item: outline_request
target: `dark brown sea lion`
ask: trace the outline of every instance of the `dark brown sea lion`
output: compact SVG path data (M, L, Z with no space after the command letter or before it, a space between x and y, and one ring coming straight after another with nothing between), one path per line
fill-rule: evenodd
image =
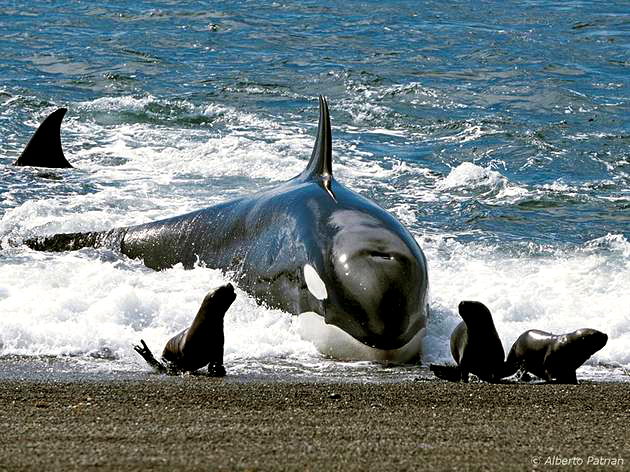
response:
M211 376L224 376L223 357L224 338L223 321L226 312L234 301L236 296L232 284L227 284L208 293L205 297L197 314L190 327L182 331L167 342L162 354L162 360L158 361L142 339L141 341L142 346L137 345L133 348L154 368L160 372L174 374L182 372L193 372L208 364L208 371Z
M430 365L431 369L437 377L453 381L468 381L469 373L476 375L479 379L490 382L498 382L504 369L504 352L502 344L493 322L492 316L489 310L483 303L475 301L463 301L458 305L459 313L463 320L452 332L450 342L452 355L458 366L448 366Z
M580 329L573 332L561 335L554 335L550 333L538 330L529 330L520 335L509 352L504 373L505 377L512 375L520 369L535 375L550 382L577 384L576 371L586 360L606 345L608 337L605 333L592 329Z

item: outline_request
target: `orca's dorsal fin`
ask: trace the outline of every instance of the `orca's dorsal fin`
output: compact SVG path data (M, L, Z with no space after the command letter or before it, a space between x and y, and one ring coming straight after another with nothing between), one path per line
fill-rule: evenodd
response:
M336 200L332 190L333 173L332 172L332 142L330 118L327 101L323 96L319 96L319 102L320 114L316 140L310 160L306 168L300 176L305 180L318 180L332 198Z
M29 166L53 168L70 168L74 167L66 160L62 149L60 133L61 123L67 110L66 108L60 108L49 115L40 125L31 138L21 155L14 164L17 166Z

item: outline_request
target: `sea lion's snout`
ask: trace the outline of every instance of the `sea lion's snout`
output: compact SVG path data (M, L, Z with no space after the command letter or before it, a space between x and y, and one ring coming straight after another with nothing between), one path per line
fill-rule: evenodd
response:
M236 297L235 289L231 283L226 284L218 287L208 293L205 297L202 303L202 308L216 312L224 314L234 301Z
M593 354L601 349L607 344L608 338L607 334L597 330L593 329L582 329L575 332L576 336L579 336L591 349Z
M608 337L605 333L597 331L593 336L594 338L594 347L598 350L602 349L607 343L608 339Z
M227 283L227 284L217 287L212 293L216 294L217 296L224 297L231 297L235 298L236 297L235 293L235 289L231 283Z

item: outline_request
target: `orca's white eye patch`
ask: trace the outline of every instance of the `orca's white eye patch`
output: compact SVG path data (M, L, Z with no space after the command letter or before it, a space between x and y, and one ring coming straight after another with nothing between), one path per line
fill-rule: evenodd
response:
M319 300L324 300L328 297L327 290L325 284L315 269L309 264L305 264L303 269L304 277L307 287L309 291L313 296Z

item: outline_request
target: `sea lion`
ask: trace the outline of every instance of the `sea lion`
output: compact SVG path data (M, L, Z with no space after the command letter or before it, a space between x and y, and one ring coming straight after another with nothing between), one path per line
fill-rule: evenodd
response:
M428 309L428 275L426 258L413 235L391 214L372 201L350 190L333 177L331 124L327 101L321 96L319 126L311 158L304 171L292 179L265 191L164 220L100 232L60 234L26 240L25 244L33 249L51 251L76 250L85 247L107 247L133 258L142 259L147 266L159 270L181 263L188 269L199 263L234 274L232 279L259 302L295 315L310 313L322 319L321 327L332 326L331 330L318 330L316 344L329 355L336 356L335 350L328 350L332 333L343 330L351 341L363 343L369 359L386 358L394 362L412 362L420 357L420 343L416 341L426 325Z
M182 331L167 342L162 354L162 362L156 359L144 341L141 341L142 346L137 345L133 348L154 368L159 372L174 374L182 372L192 372L206 365L211 376L224 376L223 357L224 338L223 321L225 313L234 301L236 296L232 285L228 284L217 288L206 295L190 327Z
M504 368L504 349L493 322L492 316L489 310L483 303L475 301L461 301L458 307L459 313L463 320L456 326L451 335L450 341L451 353L458 366L449 366L431 365L430 368L437 377L452 381L460 381L468 382L469 373L474 374L482 380L495 383L499 381Z
M31 138L21 155L14 163L15 166L29 166L53 168L72 168L73 166L69 163L65 157L62 149L60 133L61 122L67 110L66 108L59 108L48 116L40 125Z
M608 337L605 333L592 329L580 329L570 333L558 335L539 330L529 330L520 335L513 345L508 355L505 365L504 377L512 375L520 369L533 374L549 382L577 384L576 371L586 360L606 345Z

